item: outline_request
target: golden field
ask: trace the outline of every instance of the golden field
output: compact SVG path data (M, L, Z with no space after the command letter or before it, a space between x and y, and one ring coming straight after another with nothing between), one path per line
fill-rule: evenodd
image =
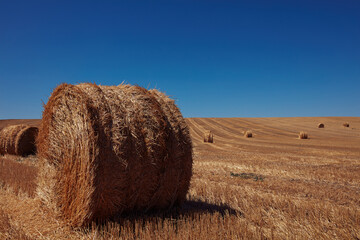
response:
M0 158L0 239L360 239L360 117L304 117L302 118L190 118L186 120L190 128L194 153L193 174L187 200L182 209L175 209L166 213L150 213L146 215L137 214L115 217L104 223L95 223L87 228L75 229L70 227L43 205L36 196L37 159L35 155L25 158L6 155ZM39 120L0 120L0 128L10 124L26 123L35 126L39 124ZM214 135L214 143L204 143L203 139L205 130L211 130ZM302 130L308 134L308 139L299 139L299 134ZM245 138L244 133L251 129L253 138ZM323 123L325 128L318 128L318 123ZM342 126L346 122L350 123L349 127Z

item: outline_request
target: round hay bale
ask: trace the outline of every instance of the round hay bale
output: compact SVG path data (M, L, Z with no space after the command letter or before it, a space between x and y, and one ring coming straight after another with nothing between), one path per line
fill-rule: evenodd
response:
M252 138L253 136L252 132L249 130L245 132L244 137L248 138Z
M60 214L73 226L83 226L97 220L103 220L113 215L128 212L167 209L175 205L180 205L186 198L192 173L192 145L188 128L179 110L171 99L156 90L149 91L141 87L122 84L118 86L100 86L93 84L81 84L77 85L63 84L55 89L45 107L37 141L39 158L42 167L38 179L38 188L37 192L43 202Z
M19 125L11 125L2 129L0 132L0 154L9 154L23 156L34 154L36 151L35 139L36 139L38 132L38 127L31 127L27 125L21 124Z
M305 132L301 131L299 134L299 139L308 139L308 134Z
M206 130L204 134L204 142L213 143L213 134L210 130Z
M318 128L324 128L324 124L323 123L319 123L318 126Z
M348 122L344 122L346 123L343 123L344 128L345 127L349 127L350 126Z

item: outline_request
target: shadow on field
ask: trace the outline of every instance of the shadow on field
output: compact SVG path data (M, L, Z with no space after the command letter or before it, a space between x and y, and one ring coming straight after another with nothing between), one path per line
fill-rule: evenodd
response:
M200 201L186 201L183 205L179 212L180 215L186 215L194 213L212 213L210 214L218 213L222 215L223 216L227 214L230 215L236 215L240 216L243 214L239 211L237 211L229 206L225 204L222 204L218 205Z
M241 212L236 210L225 204L218 205L200 201L188 200L180 207L175 207L167 211L148 211L147 213L133 212L127 214L123 213L110 219L100 222L94 222L86 228L88 233L95 233L105 237L123 237L123 234L129 234L130 232L129 238L139 238L142 231L151 231L149 232L158 231L162 227L166 226L173 229L176 233L184 224L193 222L193 220L202 218L209 219L207 216L212 215L217 215L217 218L221 218L225 219L229 216L242 217L243 215Z
M118 215L109 220L113 223L122 225L125 222L133 222L131 223L140 222L146 222L155 221L155 222L168 220L173 221L188 219L189 220L196 218L204 214L217 214L221 217L225 217L229 215L236 216L244 216L241 212L236 210L225 204L218 205L205 202L201 201L188 200L180 207L173 207L172 209L165 211L149 211L145 213L141 212L122 213L121 215ZM102 225L105 223L99 223L98 224Z

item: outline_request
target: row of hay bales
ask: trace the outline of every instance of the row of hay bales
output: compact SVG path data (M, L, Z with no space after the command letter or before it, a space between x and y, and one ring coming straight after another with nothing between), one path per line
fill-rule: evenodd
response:
M214 141L214 136L211 130L206 130L204 133L204 137L203 139L205 143L213 143ZM245 131L244 136L244 137L249 138L253 137L252 131L249 130Z
M309 137L309 136L306 132L302 131L299 133L299 139L308 139ZM323 123L319 123L318 126L318 128L325 128L325 125ZM349 123L346 122L344 123L343 124L344 127L348 127L350 126Z
M118 86L101 86L93 84L81 84L77 85L63 84L55 89L44 109L36 143L39 169L37 195L46 205L60 215L75 227L89 225L92 221L103 220L114 215L136 211L162 210L181 205L185 200L189 187L192 174L192 144L188 127L181 113L173 100L157 90L148 90L141 87L122 84Z
M36 151L35 139L36 139L38 131L38 127L31 127L27 125L22 124L20 125L12 125L5 128L0 131L0 154L11 154L25 156L25 155L34 154ZM213 143L213 134L210 130L206 130L204 134L204 142ZM308 139L308 133L301 131L299 134L299 139ZM248 130L244 132L244 137L249 138L253 137L252 131ZM322 123L318 123L318 128L323 128L326 126ZM349 127L349 123L343 123L343 127Z
M346 122L341 125L344 127L350 127L350 124L347 122ZM323 128L326 126L322 123L319 123L318 126L318 128Z
M214 136L211 130L206 130L204 133L204 138L203 138L205 143L213 143L214 141ZM302 131L301 131L298 136L299 139L308 139L308 135L306 132ZM248 138L252 138L253 136L251 129L244 132L244 137ZM319 123L318 126L318 128L323 128L326 126L322 123ZM344 127L348 127L350 126L348 122L344 123L343 124Z
M213 143L214 141L214 136L212 132L210 131L212 130L206 130L204 134L204 142L207 143ZM247 130L246 132L245 130L244 137L247 138L252 138L253 136L253 135L251 130ZM307 139L308 137L307 133L304 132L300 132L299 137L301 139Z

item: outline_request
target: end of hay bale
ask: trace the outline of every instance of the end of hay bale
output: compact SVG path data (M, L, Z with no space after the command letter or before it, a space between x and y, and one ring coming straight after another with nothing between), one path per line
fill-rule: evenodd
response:
M318 126L318 128L324 128L324 124L323 123L319 123Z
M350 126L348 122L344 122L346 123L343 123L344 128L345 127L349 127Z
M16 147L16 151L18 155L27 156L25 155L35 154L36 152L36 140L38 133L38 128L36 127L28 127L19 133L17 140Z
M253 136L252 131L249 130L245 132L244 137L248 138L252 138Z
M10 154L15 155L24 156L36 153L36 146L35 142L38 134L38 128L29 126L24 124L18 125L11 125L2 129L0 132L0 154Z
M203 138L204 142L210 143L213 143L213 132L212 134L211 130L207 130L206 132L205 130L204 136L204 140Z
M299 139L308 139L308 134L305 132L301 131L299 134Z

